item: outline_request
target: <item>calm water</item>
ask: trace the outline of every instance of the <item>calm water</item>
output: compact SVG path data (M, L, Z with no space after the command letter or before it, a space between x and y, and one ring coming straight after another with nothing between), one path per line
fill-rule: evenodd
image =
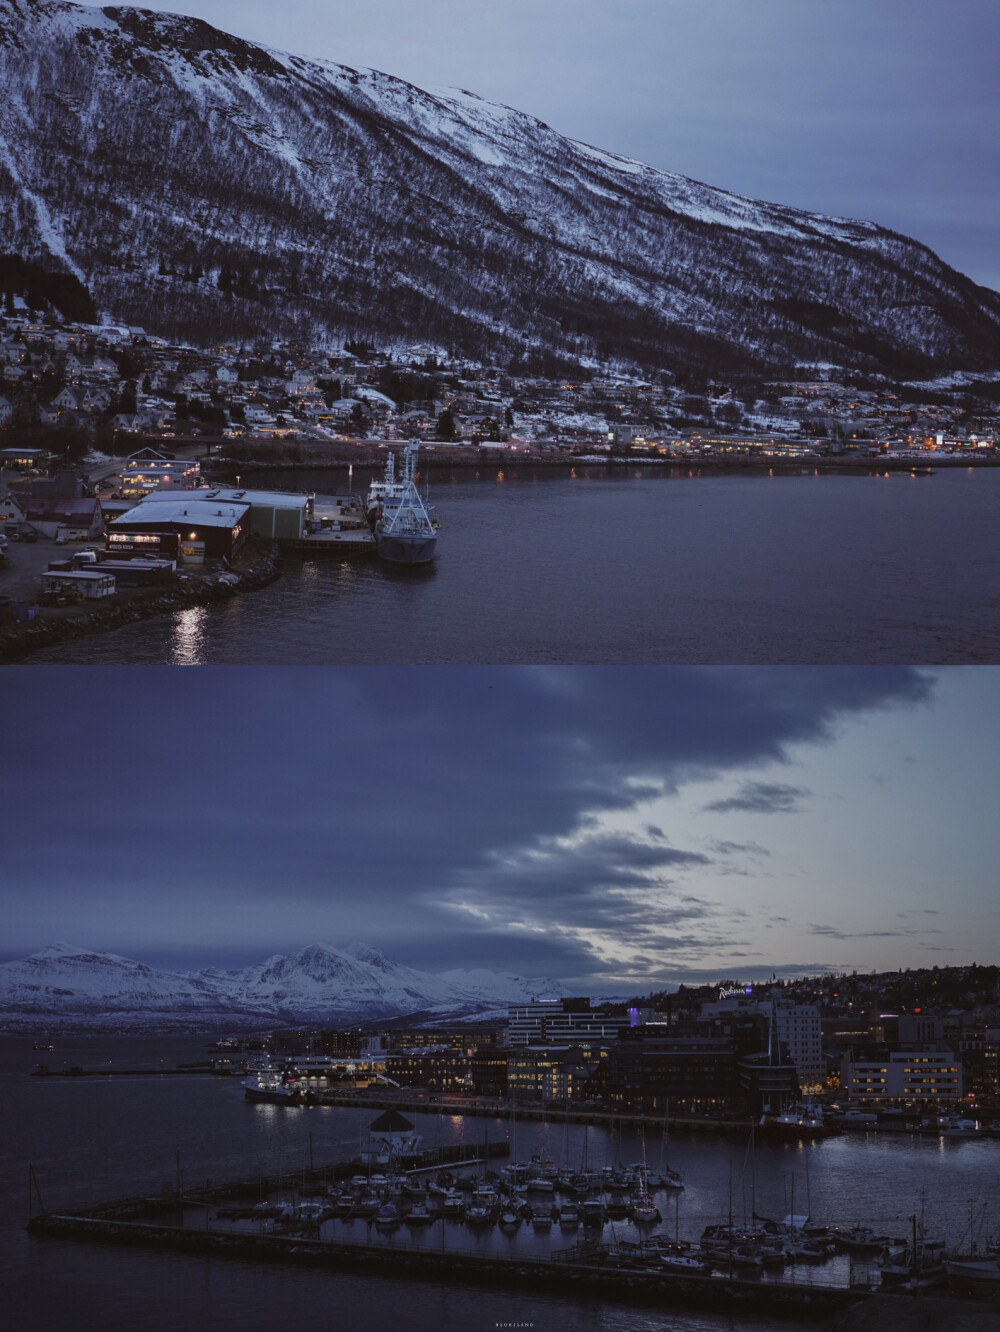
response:
M395 572L367 562L288 562L281 580L263 591L215 607L197 608L38 654L31 661L110 663L857 663L1000 662L1000 470L942 470L933 476L710 474L641 466L573 472L521 469L434 475L431 492L442 526L438 560L431 570ZM268 474L261 484L334 492L346 488L342 472ZM354 476L354 489L367 489L367 477Z
M245 1103L237 1083L209 1078L32 1081L25 1074L39 1056L54 1064L163 1059L169 1064L202 1057L203 1043L190 1040L92 1039L61 1043L52 1055L36 1056L25 1038L0 1041L0 1083L6 1130L0 1142L4 1324L18 1332L49 1326L122 1332L207 1328L243 1332L247 1327L326 1326L328 1311L337 1310L333 1325L356 1329L453 1332L515 1322L595 1332L767 1332L765 1322L685 1313L666 1315L594 1302L367 1278L30 1238L21 1229L27 1213L27 1163L33 1161L45 1203L52 1210L171 1185L179 1152L186 1183L297 1168L313 1150L317 1163L352 1156L372 1112L327 1108L294 1109ZM1000 1142L942 1142L936 1139L845 1137L807 1146L759 1147L751 1159L742 1144L676 1137L667 1146L667 1158L688 1181L677 1210L662 1201L666 1230L695 1238L707 1222L752 1209L781 1216L794 1195L796 1212L808 1206L817 1220L851 1224L863 1218L905 1235L911 1214L925 1206L929 1230L958 1239L969 1215L970 1202L987 1203L995 1225L1000 1202ZM584 1150L584 1129L549 1125L516 1126L518 1157L537 1149L577 1166ZM416 1115L425 1141L482 1141L485 1121ZM605 1132L591 1129L586 1141L592 1166L620 1156ZM421 1236L421 1243L453 1242L463 1230L437 1223ZM626 1137L619 1154L623 1160L639 1160L641 1144ZM510 1132L509 1123L488 1121L492 1141ZM651 1165L660 1164L659 1140L646 1143ZM481 1242L494 1247L512 1243L497 1232ZM634 1227L619 1225L624 1238L635 1238ZM514 1244L532 1243L523 1227Z

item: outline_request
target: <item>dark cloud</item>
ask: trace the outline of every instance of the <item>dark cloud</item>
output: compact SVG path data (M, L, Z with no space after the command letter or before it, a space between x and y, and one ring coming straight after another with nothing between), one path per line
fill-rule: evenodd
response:
M943 933L943 931L931 929L911 929L877 930L873 929L853 932L845 931L829 925L815 925L809 925L809 932L815 935L840 940L876 938L889 938L898 937L905 938L920 937Z
M729 936L710 903L683 890L682 880L708 869L709 855L672 845L659 828L611 836L603 822L693 778L709 778L783 761L789 746L828 742L851 716L928 699L933 679L913 669L461 668L101 668L36 667L7 673L0 793L7 831L4 849L5 957L18 956L57 937L171 964L214 956L231 966L313 941L366 938L428 969L464 962L474 967L523 956L525 969L577 975L582 964L602 965L587 931L623 948L649 936L665 951ZM546 936L525 942L524 919L531 910L545 923ZM479 919L455 909L462 895L485 912Z
M801 806L799 802L811 793L805 789L783 784L756 781L744 783L736 796L712 802L705 806L706 810L720 813L741 812L771 814L800 812Z
M711 850L717 855L726 856L744 854L754 857L768 857L772 854L765 848L754 842L737 842L721 840L713 840L709 845Z
M718 967L676 966L664 971L664 977L668 977L671 984L684 984L697 985L710 984L727 985L743 983L770 981L773 975L781 979L791 979L835 973L842 970L844 964L825 961L783 963L779 965L752 962L743 964L736 973Z

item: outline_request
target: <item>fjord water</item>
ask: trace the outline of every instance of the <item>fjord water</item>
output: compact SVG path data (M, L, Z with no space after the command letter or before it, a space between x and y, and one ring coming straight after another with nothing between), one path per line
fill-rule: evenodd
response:
M605 1332L767 1332L767 1321L682 1311L659 1312L598 1301L257 1265L249 1262L29 1237L22 1229L28 1210L27 1166L33 1162L44 1203L52 1211L172 1188L179 1160L186 1184L296 1170L313 1154L317 1164L352 1157L375 1111L248 1104L232 1079L200 1077L33 1079L26 1075L39 1057L53 1065L173 1064L204 1058L204 1042L196 1038L59 1038L53 1054L34 1055L25 1036L0 1041L0 1083L6 1130L0 1149L4 1325L18 1332L50 1327L117 1332L176 1332L177 1328L245 1332L246 1327L334 1326L374 1332L448 1332L515 1324ZM844 1137L806 1145L757 1146L751 1155L745 1142L674 1134L665 1150L670 1165L683 1171L687 1186L676 1207L661 1200L665 1231L696 1239L705 1224L757 1211L772 1216L809 1209L818 1221L851 1225L864 1220L899 1236L908 1233L911 1215L925 1209L928 1232L958 1241L972 1209L985 1206L994 1225L1000 1201L997 1141L952 1142L909 1135ZM583 1158L585 1130L578 1126L415 1115L424 1143L497 1141L514 1133L518 1158L537 1150L577 1168ZM392 1244L483 1243L495 1252L533 1243L525 1229L512 1240L495 1231L477 1242L459 1225L437 1222L415 1239L403 1228ZM589 1164L640 1160L641 1144L626 1132L620 1146L603 1130L592 1127L586 1137ZM647 1139L648 1160L660 1165L659 1133ZM622 1224L620 1238L635 1241L635 1227ZM564 1247L556 1226L548 1245ZM808 1281L808 1270L789 1269Z
M984 663L1000 661L1000 470L959 468L916 477L907 472L712 472L689 468L623 465L564 469L497 468L432 474L429 494L441 523L438 560L430 569L397 571L363 561L287 561L281 578L263 591L49 649L31 661L96 663L733 663ZM343 493L348 483L343 471L243 474L242 483ZM353 489L366 490L370 473L354 473Z

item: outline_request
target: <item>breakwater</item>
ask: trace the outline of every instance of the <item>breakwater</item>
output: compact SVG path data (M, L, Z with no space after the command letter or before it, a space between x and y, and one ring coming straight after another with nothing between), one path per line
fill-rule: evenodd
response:
M750 1313L778 1318L823 1320L859 1304L870 1292L827 1286L769 1282L765 1284L731 1275L678 1275L616 1267L604 1246L585 1243L554 1252L548 1259L501 1256L441 1249L403 1249L395 1245L328 1240L302 1235L280 1235L213 1230L206 1210L204 1227L181 1225L180 1199L157 1203L139 1199L94 1211L38 1215L27 1226L35 1236L183 1251L212 1257L363 1272L377 1277L414 1279L596 1297L624 1303Z

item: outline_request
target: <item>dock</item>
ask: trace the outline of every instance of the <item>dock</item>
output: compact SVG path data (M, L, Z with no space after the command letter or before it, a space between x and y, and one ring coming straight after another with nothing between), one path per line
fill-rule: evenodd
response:
M282 553L307 558L314 557L375 557L377 551L375 538L367 521L361 499L358 495L315 495L313 499L312 516L308 524L308 530L296 538L278 538Z
M307 558L332 556L337 558L354 557L374 558L377 552L374 535L366 529L334 531L324 529L296 539L284 539L279 542L282 553Z

